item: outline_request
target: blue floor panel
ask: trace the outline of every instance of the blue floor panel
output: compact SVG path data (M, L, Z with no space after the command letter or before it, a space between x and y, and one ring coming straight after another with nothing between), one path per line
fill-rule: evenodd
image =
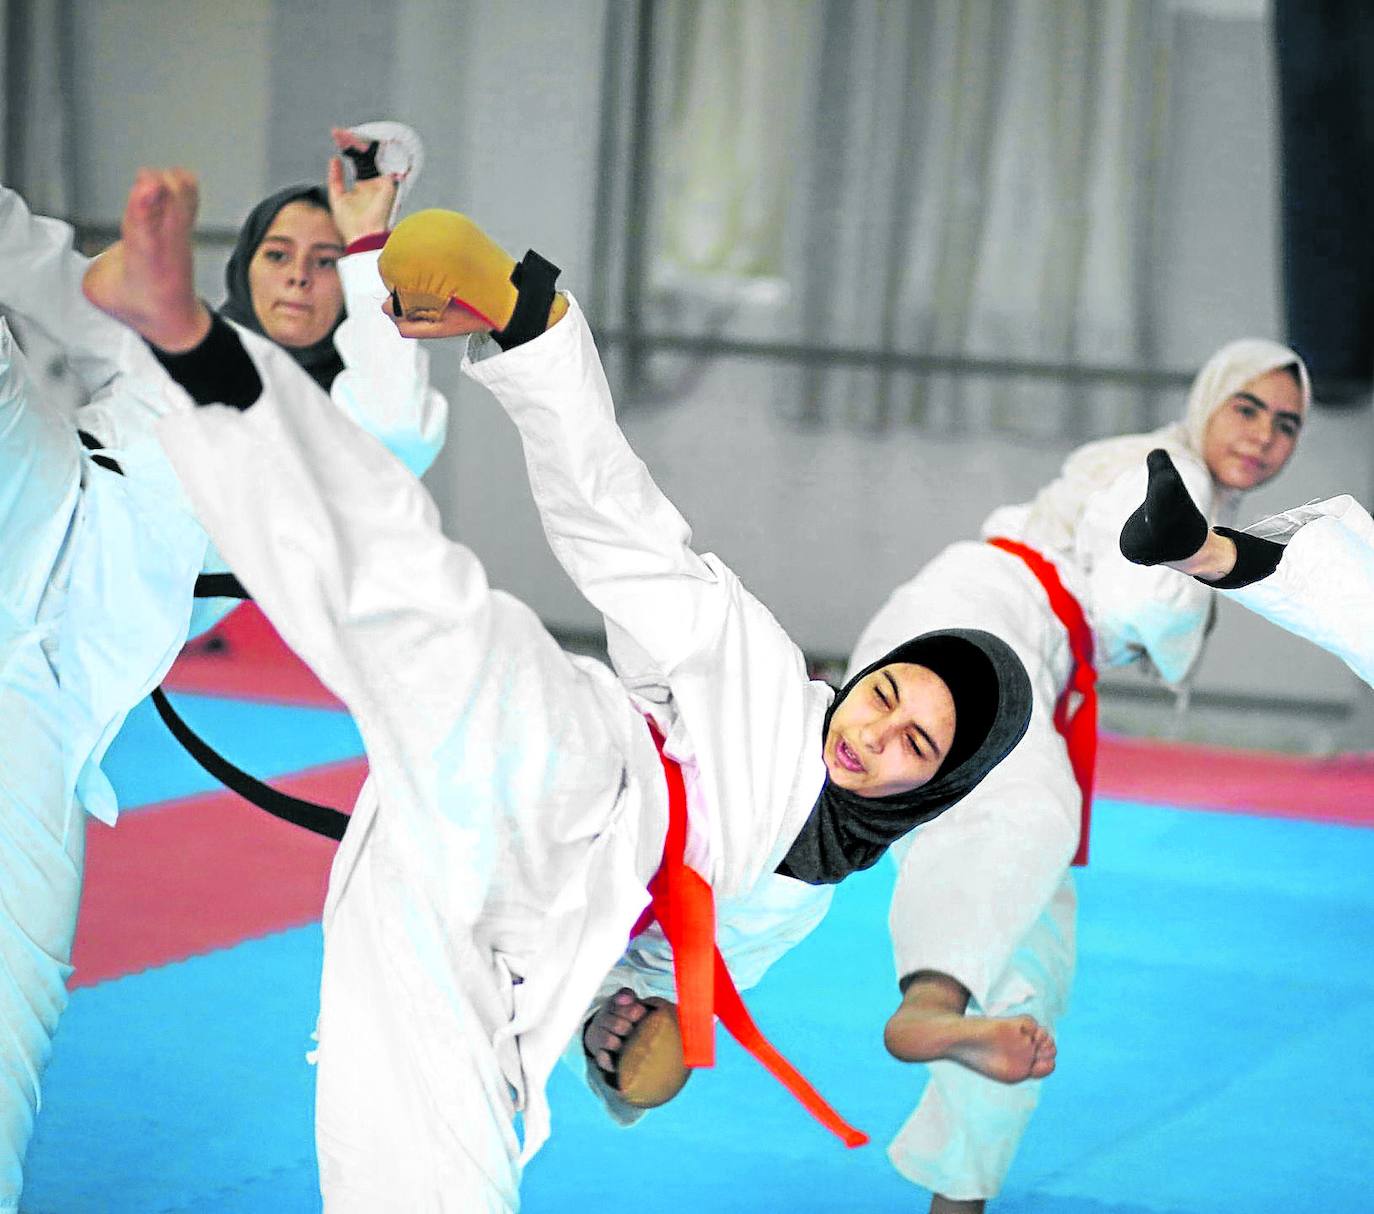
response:
M306 1205L260 1205L264 1214L316 1208L312 1128L313 1072L305 1060L314 1026L319 976L320 932L311 926L74 992L58 1033L29 1166L24 1208L27 1214L154 1214L185 1210L224 1211L240 1208L226 1202L247 1184L275 1177L306 1196Z
M1080 875L1080 968L1072 1012L1059 1028L1060 1061L995 1212L1002 1214L1295 1214L1358 1206L1374 1156L1374 972L1367 959L1374 932L1374 831L1103 802L1097 811L1093 865ZM320 940L310 927L77 992L59 1035L30 1170L29 1214L311 1214L318 1209L310 1128L313 1075L303 1059L314 1017ZM890 1169L882 1149L916 1102L925 1069L896 1064L881 1049L881 1024L897 1000L884 928L892 869L883 864L845 884L826 923L748 998L759 1024L841 1110L874 1135L875 1146L846 1153L730 1042L723 1039L717 1071L696 1075L678 1100L629 1131L611 1126L575 1079L560 1068L552 1084L554 1139L528 1169L524 1189L527 1214L554 1214L624 1207L707 1212L922 1211L927 1199Z
M363 753L362 742L349 715L341 710L281 706L174 693L169 700L191 729L226 758L260 779L270 779L311 767L357 757ZM191 758L167 730L148 699L137 704L108 751L103 766L116 791L122 811L223 787Z

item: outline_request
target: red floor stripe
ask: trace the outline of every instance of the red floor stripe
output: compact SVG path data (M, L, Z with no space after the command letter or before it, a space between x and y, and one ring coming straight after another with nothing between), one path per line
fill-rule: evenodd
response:
M1104 735L1100 742L1097 791L1104 796L1210 810L1374 827L1374 753L1317 758Z
M68 985L77 988L221 948L319 919L335 843L280 821L225 791L178 799L125 816L114 830L92 820L88 830L85 886L74 950L75 973ZM357 759L315 768L273 783L290 794L350 809L366 772L365 762Z
M187 645L163 683L169 690L275 703L338 708L343 707L284 642L255 605L247 602L236 609L214 629Z
M279 821L224 791L179 799L126 816L114 831L92 820L88 828L86 882L74 952L76 971L70 984L74 989L232 945L247 939L311 922L319 918L334 843ZM1238 813L1268 815L1374 827L1374 755L1316 759L1106 736L1100 752L1099 790L1103 796ZM366 773L365 761L356 759L309 770L275 782L284 792L349 808Z
M1368 826L1374 824L1374 754L1315 758L1104 735L1100 742L1097 788L1101 795L1197 808ZM187 648L166 682L177 690L293 704L341 706L285 644L253 604L245 604L229 616L217 629Z

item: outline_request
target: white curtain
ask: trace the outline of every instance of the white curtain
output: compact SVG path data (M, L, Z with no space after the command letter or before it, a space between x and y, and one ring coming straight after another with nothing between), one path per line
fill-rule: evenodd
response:
M788 303L774 308L773 335L812 345L1046 364L1143 365L1153 354L1148 306L1154 177L1167 103L1168 9L1152 0L740 0L687 6L670 28L671 121L656 143L655 189L661 218L659 282L678 272L724 271L786 280ZM1001 430L1050 435L1101 433L1148 423L1149 401L1135 388L1074 386L1037 380L856 368L788 377L787 395L806 418L879 428L918 423L949 430Z
M46 214L67 215L72 201L70 173L68 106L70 91L64 78L65 65L69 62L68 27L68 0L0 0L0 65L4 67L0 99L0 179L20 191L35 210Z
M70 93L65 76L70 56L67 0L0 0L0 181L20 192L36 213L65 217L70 214L73 192L69 138L68 100ZM30 359L30 371L39 381L45 400L54 408L70 411L84 398L78 383L68 369L63 353L53 340L20 318L8 317L16 337Z
M660 229L655 240L654 280L658 286L687 285L727 292L781 285L786 215L817 6L812 0L669 0L661 9L656 138L661 169L656 183Z

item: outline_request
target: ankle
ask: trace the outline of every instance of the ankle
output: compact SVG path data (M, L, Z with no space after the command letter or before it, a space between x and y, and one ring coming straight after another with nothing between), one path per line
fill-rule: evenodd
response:
M1204 577L1210 585L1220 589L1238 589L1264 579L1275 572L1284 554L1284 545L1260 537L1226 528L1218 528L1219 538L1228 545L1230 555L1228 561L1213 574Z
M913 1062L926 1062L947 1056L956 1046L966 1031L965 1015L959 1012L904 1003L887 1022L884 1029L884 1045L890 1055L900 1061Z
M210 332L212 319L208 309L200 299L193 299L190 306L158 317L141 326L140 333L148 343L163 353L177 355L192 351L202 343Z
M1235 545L1230 539L1214 530L1209 530L1202 547L1190 557L1169 564L1176 570L1204 580L1214 580L1225 576L1234 565L1236 557Z

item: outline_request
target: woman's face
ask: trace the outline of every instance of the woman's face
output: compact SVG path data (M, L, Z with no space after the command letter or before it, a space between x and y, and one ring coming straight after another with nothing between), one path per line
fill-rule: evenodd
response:
M248 277L253 309L267 336L282 346L298 348L311 346L328 335L343 311L343 294L336 263L345 250L329 212L306 201L290 202L279 211L249 263Z
M909 663L895 663L879 668L854 686L832 714L822 753L833 784L866 797L879 797L911 791L932 780L955 737L955 705L946 683L927 667Z
M1303 394L1292 372L1279 368L1253 379L1215 410L1205 430L1203 456L1215 482L1232 490L1252 490L1278 473L1293 453L1303 424Z

